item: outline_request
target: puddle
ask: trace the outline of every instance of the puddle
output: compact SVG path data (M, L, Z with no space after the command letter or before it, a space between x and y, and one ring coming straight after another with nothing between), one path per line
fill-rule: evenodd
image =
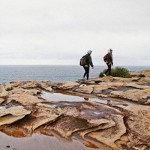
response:
M48 101L52 102L56 102L60 101L61 103L61 101L65 102L63 101L72 102L80 102L87 101L91 101L104 104L107 104L107 100L101 100L97 98L90 98L77 96L64 94L60 93L51 93L46 91L42 91L41 98L42 98Z
M49 136L38 134L33 134L33 136L31 137L19 138L15 138L7 135L1 132L0 133L0 150L28 150L26 149L33 150L94 150L96 149L87 147L78 141L68 142L62 142L58 140L54 137L53 136Z

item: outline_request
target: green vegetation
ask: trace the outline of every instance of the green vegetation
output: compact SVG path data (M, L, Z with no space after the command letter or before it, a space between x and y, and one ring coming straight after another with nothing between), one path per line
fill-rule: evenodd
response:
M117 67L111 70L111 76L116 77L130 78L131 76L129 72L126 68ZM105 75L103 75L106 70L107 69L103 70L104 71L100 73L99 77L103 77Z

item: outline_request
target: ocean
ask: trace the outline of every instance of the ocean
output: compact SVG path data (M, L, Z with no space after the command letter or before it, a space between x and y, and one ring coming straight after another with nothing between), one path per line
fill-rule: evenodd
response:
M4 66L0 66L0 83L10 82L16 80L24 81L33 80L39 80L37 81L46 80L50 80L55 82L68 81L75 81L82 78L83 76L84 71L82 67L80 66L73 66L49 65L41 65L43 66L35 65L14 65L16 66L10 65L11 66L2 65ZM95 66L93 70L91 67L90 72L90 78L98 77L101 71L103 71L103 69L106 69L106 66ZM132 71L149 70L150 68L149 66L120 66Z

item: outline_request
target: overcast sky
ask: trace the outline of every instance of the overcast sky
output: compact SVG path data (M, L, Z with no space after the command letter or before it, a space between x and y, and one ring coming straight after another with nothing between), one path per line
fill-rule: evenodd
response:
M103 57L109 48L113 48L114 65L146 65L150 66L150 0L0 0L0 65L7 64L39 64L62 65L79 65L79 60L89 49L93 50L92 56L94 65L105 65L103 61Z

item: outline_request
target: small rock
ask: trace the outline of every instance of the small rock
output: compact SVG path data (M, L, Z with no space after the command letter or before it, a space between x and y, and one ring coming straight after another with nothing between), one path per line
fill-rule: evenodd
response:
M6 148L10 148L9 144L8 146L7 144Z

